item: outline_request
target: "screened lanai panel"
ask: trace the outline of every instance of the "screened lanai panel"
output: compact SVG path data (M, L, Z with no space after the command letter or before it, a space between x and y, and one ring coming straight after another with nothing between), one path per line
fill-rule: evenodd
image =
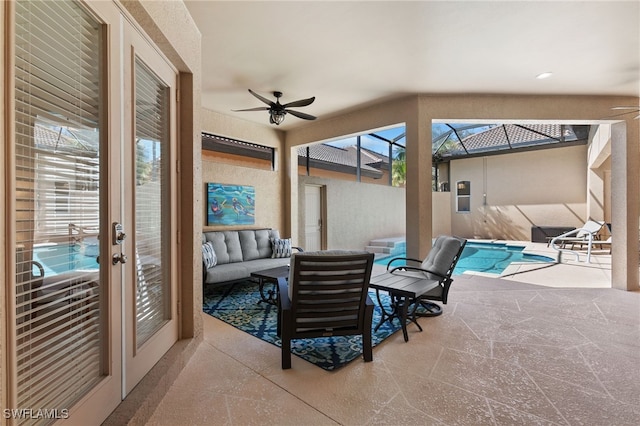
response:
M100 91L101 26L78 3L70 1L20 1L15 2L15 166L16 196L14 204L16 252L15 319L15 367L17 371L16 402L19 408L47 409L71 406L99 381L103 373L100 302L101 296L98 257L98 228L100 216ZM34 423L33 419L23 417L19 422ZM45 417L34 422L45 423L52 421Z

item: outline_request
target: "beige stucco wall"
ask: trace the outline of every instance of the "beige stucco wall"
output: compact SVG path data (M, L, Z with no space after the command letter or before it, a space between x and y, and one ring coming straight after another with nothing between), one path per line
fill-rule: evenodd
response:
M212 160L203 160L202 164L203 170L204 195L206 198L206 183L210 182L235 185L249 185L255 188L255 224L248 226L238 226L233 228L274 228L282 231L283 223L283 210L282 205L283 191L280 177L278 172L269 170L263 170L211 161ZM203 229L207 230L218 229L230 229L229 226L206 227L206 213L207 205L204 201L204 208L200 217Z
M285 221L284 200L288 198L284 190L284 170L281 166L283 153L281 148L283 133L270 127L258 125L244 120L222 115L205 109L202 113L202 131L209 133L276 148L276 165L275 170L263 170L214 161L208 157L202 161L203 196L205 201L198 217L202 229L217 229L214 227L206 227L206 182L212 182L239 185L254 185L256 206L255 211L255 224L243 228L272 228L280 230L282 236L288 236L289 232L285 227ZM226 227L216 227L220 230Z
M393 187L367 183L307 176L298 176L298 239L304 248L305 210L305 185L310 184L326 186L326 211L327 249L349 249L362 250L372 239L401 236L405 235L405 193L404 188Z
M443 235L456 235L452 230L452 223L451 192L433 192L432 195L433 206L432 213L432 225L433 229L432 231L434 236Z
M529 240L531 225L580 226L587 218L586 201L587 145L578 146L457 160L451 162L451 188L452 230L454 234L469 238L491 238L513 240ZM457 181L471 181L471 212L456 212L456 185Z

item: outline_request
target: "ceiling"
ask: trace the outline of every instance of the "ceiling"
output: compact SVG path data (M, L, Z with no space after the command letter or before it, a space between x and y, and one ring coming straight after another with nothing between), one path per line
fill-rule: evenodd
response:
M640 96L640 1L542 1L347 1L185 1L186 5L202 35L202 106L207 109L269 126L267 111L235 112L231 110L266 106L246 90L251 89L272 100L272 91L283 91L282 103L316 96L315 102L309 106L294 109L324 119L369 104L418 93L567 94ZM310 123L289 114L278 128L285 130ZM541 72L554 72L550 79L535 79Z

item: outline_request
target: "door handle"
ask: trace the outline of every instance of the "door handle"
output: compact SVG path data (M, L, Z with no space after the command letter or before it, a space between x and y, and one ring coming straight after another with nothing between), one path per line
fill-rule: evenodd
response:
M127 262L128 258L125 254L121 253L120 254L116 253L115 252L112 256L112 265L116 265L118 263L124 264Z

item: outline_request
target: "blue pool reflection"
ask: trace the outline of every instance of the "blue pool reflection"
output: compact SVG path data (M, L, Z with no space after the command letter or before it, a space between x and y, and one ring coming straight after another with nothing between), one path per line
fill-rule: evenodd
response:
M39 262L43 267L45 272L45 276L51 276L71 271L80 270L96 270L100 267L97 262L98 252L97 245L83 244L45 244L40 246L34 247L33 260Z

